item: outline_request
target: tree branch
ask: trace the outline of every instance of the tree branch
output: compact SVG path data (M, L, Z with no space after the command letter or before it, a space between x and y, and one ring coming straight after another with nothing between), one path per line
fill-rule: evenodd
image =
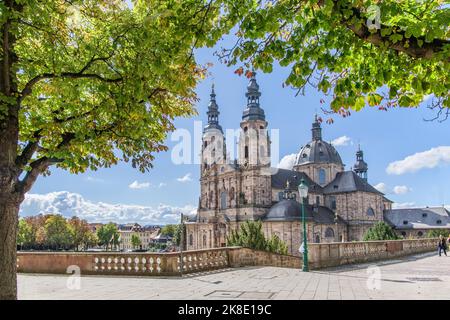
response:
M436 54L442 51L446 45L450 44L450 40L439 39L435 39L431 42L426 42L424 37L417 37L412 36L407 39L405 31L400 30L395 33L402 35L402 40L395 43L389 38L389 35L385 36L381 35L381 29L396 27L394 26L380 25L380 28L376 30L370 30L365 23L355 24L352 21L355 16L358 20L363 20L365 19L359 9L352 7L351 9L353 13L349 18L344 18L343 13L342 23L358 37L363 40L377 46L388 44L389 48L399 52L402 52L414 58L420 58L431 59ZM336 9L341 10L338 4L338 0L334 0ZM449 57L446 61L450 61Z
M30 164L31 170L26 173L25 177L17 184L16 191L22 194L27 193L32 187L35 182L41 173L42 174L50 165L64 161L61 159L51 158L45 157L40 158L34 161Z
M40 135L42 131L42 129L38 129L33 135L33 141L29 141L23 150L21 154L17 157L15 162L17 166L21 169L30 161L33 155L37 150L39 146Z
M32 87L37 83L42 80L46 79L59 78L70 78L74 79L81 78L86 78L97 79L106 82L113 83L117 83L123 80L123 77L113 78L105 78L97 74L87 74L83 73L86 67L84 67L81 71L77 73L73 73L69 72L59 74L45 73L35 77L28 82L25 86L20 95L20 101L22 100L32 92Z

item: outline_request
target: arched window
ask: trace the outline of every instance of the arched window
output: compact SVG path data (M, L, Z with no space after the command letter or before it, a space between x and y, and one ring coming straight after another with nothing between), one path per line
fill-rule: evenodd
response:
M224 190L221 194L221 209L226 209L227 205L227 192L225 191Z
M320 243L320 237L321 236L317 235L315 237L315 243Z
M320 168L318 172L319 180L319 184L325 184L326 180L326 174L325 169L321 168L321 170Z
M336 200L335 196L330 196L330 207L332 210L336 210L337 206L336 204Z
M367 215L370 216L374 216L375 214L375 213L373 209L374 208L369 207L367 210Z
M316 205L319 206L320 204L320 197L318 196L316 196Z
M419 237L422 237L423 236L423 232L421 231L419 231L418 234Z
M207 245L207 237L205 233L203 236L203 247L206 247Z
M230 200L234 200L235 196L235 190L233 186L230 190L229 194Z
M193 246L193 236L192 232L189 236L189 245L192 246Z
M209 195L209 208L212 208L213 204L213 192L210 192Z
M247 144L245 147L244 154L244 158L247 159L248 159L249 155L249 152Z
M334 230L330 227L328 227L325 232L325 237L329 238L333 238L335 237Z

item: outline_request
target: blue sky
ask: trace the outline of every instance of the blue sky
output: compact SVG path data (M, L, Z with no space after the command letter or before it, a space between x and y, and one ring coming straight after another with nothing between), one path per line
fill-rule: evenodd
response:
M416 109L392 109L386 112L371 107L354 113L348 118L333 117L335 122L330 125L323 123L323 138L328 141L345 136L348 145L336 146L348 170L354 163L358 142L364 151L365 159L369 166L369 182L384 190L389 198L403 206L450 205L450 120L440 123L436 121L427 122L422 119L432 117L433 113L425 105ZM78 214L92 221L105 221L112 218L124 222L137 220L143 223L175 222L179 212L193 213L198 203L199 191L199 167L195 164L174 165L171 161L171 151L176 142L170 141L170 134L167 141L170 151L156 155L153 169L143 174L123 163L111 168L75 175L53 168L51 176L39 178L23 206L21 215L30 215L42 212L59 212L65 215ZM311 124L316 110L322 117L328 118L320 112L320 99L325 97L313 88L307 88L305 96L295 96L296 91L290 88L282 88L282 83L290 70L275 66L271 74L257 73L257 80L262 92L261 105L265 110L270 129L280 129L280 157L298 152L300 147L309 141ZM175 126L193 132L194 121L206 121L206 112L211 85L214 80L220 112L220 122L223 128L238 128L246 101L244 94L248 80L233 73L235 68L229 68L219 63L213 54L215 48L197 50L196 55L200 63L212 62L211 76L198 85L197 91L200 101L197 106L198 116L187 119L176 119ZM428 150L426 154L420 154L396 166L395 174L386 172L389 164ZM428 163L433 163L434 168L423 168ZM87 210L89 214L82 214Z

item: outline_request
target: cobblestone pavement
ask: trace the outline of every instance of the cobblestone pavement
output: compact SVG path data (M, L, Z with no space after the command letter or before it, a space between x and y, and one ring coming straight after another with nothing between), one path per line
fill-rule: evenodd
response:
M450 257L439 257L433 252L394 260L311 271L307 273L297 269L269 267L250 267L217 271L207 273L177 277L140 277L84 276L77 280L73 276L55 275L18 274L18 299L203 299L351 299L450 299Z

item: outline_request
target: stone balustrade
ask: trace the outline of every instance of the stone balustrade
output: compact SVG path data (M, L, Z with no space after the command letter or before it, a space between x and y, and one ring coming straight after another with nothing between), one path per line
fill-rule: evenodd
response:
M231 267L254 266L272 266L279 267L300 268L302 264L302 258L297 256L284 255L238 247L221 248L169 253L138 253L102 252L18 252L17 264L18 272L29 273L68 273L78 269L81 274L102 275L178 276L182 273L193 273ZM405 255L435 250L437 245L437 239L419 239L415 240L405 240L358 242L309 244L309 263L311 269L316 269L353 263L358 263L393 258Z
M355 263L362 263L372 261L389 259L412 254L431 251L437 249L437 239L421 239L401 240L379 241L355 242L331 243L309 244L309 260L310 268L315 269Z
M88 252L18 252L17 266L19 272L32 273L65 273L69 269L78 268L82 274L138 275L147 276L158 275L163 276L180 274L181 265L183 265L183 273L187 273L204 271L227 267L229 265L227 252L229 248L219 248L202 250L170 253L133 253L111 252L100 252L96 253Z

